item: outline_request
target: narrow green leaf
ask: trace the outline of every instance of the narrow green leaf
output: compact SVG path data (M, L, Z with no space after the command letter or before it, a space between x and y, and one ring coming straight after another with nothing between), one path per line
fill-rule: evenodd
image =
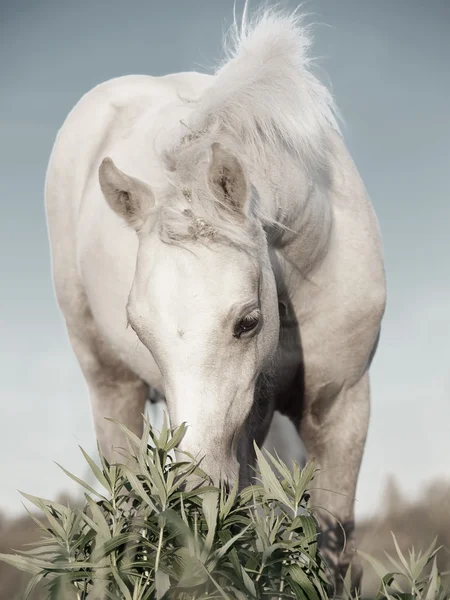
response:
M176 430L172 435L172 436L166 447L167 453L174 449L177 448L184 437L186 433L187 429L186 423L183 422Z
M27 499L41 509L49 523L49 525L58 536L62 539L66 539L66 533L63 527L61 522L53 515L52 510L57 513L57 509L55 507L56 503L52 503L51 501L45 501L24 493L20 493ZM68 510L64 506L63 509Z
M384 551L384 553L395 568L398 572L402 574L409 579L411 578L411 573L410 575L409 569L407 570L403 567L401 563L395 559L386 551Z
M405 569L405 573L408 573L411 577L412 575L409 565L400 548L398 544L395 536L391 530L391 533L395 547L397 554L399 557Z
M104 541L107 541L111 539L111 532L108 524L99 506L87 495L85 495L87 501L91 510L93 518L98 527L98 530Z
M216 558L219 559L223 557L233 545L239 539L243 536L250 527L251 526L250 524L242 530L232 538L221 548L217 550L216 554Z
M401 572L388 572L382 579L382 583L383 587L388 586L392 587L395 591L400 592L402 591L399 583L396 578L401 577L405 577L405 575Z
M241 572L244 584L247 590L251 595L253 598L257 598L257 594L255 585L242 565L241 566Z
M93 459L89 456L81 446L79 446L80 449L91 470L98 481L109 494L112 494L112 491L108 482L101 470L97 465Z
M0 554L0 560L22 571L35 575L39 573L44 568L52 564L44 561L40 561L35 558L32 559L17 555Z
M261 474L263 485L267 492L269 492L270 496L276 499L286 506L290 507L291 503L281 485L256 443L254 443L254 447L257 458L258 466Z
M91 558L92 562L95 563L104 558L110 554L121 546L127 544L128 549L132 543L140 540L139 534L127 531L122 533L110 538L104 543L95 548L94 552L92 553Z
M66 516L72 511L68 507L54 501L37 497L33 495L23 492L19 490L20 494L35 506L41 510L42 510L42 505L50 507L54 510L62 515Z
M295 490L296 494L295 499L297 506L301 499L304 495L313 477L316 470L315 461L311 459L305 466L300 473L299 479L296 483L296 488Z
M204 548L205 559L213 545L216 530L218 513L218 490L205 495L202 504L203 513L207 523L208 531L205 541Z
M424 600L435 600L438 594L438 591L440 587L440 579L437 567L437 559L435 555L433 562L432 569L430 574L429 583L428 589Z
M157 600L161 600L165 594L170 588L170 579L169 575L160 570L155 573L155 578L156 596Z
M34 575L33 575L25 589L22 600L27 600L32 593L36 587L42 580L45 576L45 572L42 571L38 573Z
M155 504L152 499L147 493L138 478L131 470L128 466L124 466L124 472L126 472L128 478L134 489L146 503L149 506L156 512L158 510Z
M128 588L122 579L118 570L115 566L111 566L111 571L116 582L119 588L121 593L123 596L123 600L133 600L133 599Z
M296 600L308 600L308 598L299 584L293 580L288 580L288 584L294 592Z
M165 449L166 451L166 446L168 441L170 432L169 427L166 411L164 409L163 414L163 426L162 426L158 442L158 446Z
M220 518L224 519L227 517L234 504L235 503L239 486L239 481L237 477L234 483L232 490L228 494L227 499L221 511Z
M141 444L141 439L132 432L124 425L120 422L112 418L106 417L104 418L118 426L120 430L124 433L126 437L132 444L135 448L139 449Z
M299 584L304 591L308 599L309 600L320 600L319 596L313 585L311 581L299 565L286 565L286 570L297 584Z
M105 497L101 494L95 490L85 482L76 476L71 473L63 467L58 463L55 463L67 476L80 485L88 491L96 496L101 498L106 501L107 501L106 497Z
M274 466L279 473L281 477L282 477L287 481L291 483L292 479L292 474L288 467L282 460L279 456L275 450L275 457L268 451L266 449L266 455L270 461Z
M365 559L372 567L380 579L384 577L389 570L379 561L370 555L358 549L358 555Z
M43 530L46 534L50 533L48 531L48 525L45 524L32 513L25 504L22 503L25 509L32 520L37 524L39 529ZM43 543L42 540L41 543Z

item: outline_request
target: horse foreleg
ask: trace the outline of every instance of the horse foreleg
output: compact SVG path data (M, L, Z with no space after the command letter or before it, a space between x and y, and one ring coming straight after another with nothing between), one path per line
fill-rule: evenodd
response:
M354 505L357 481L367 434L370 409L370 389L368 372L352 387L343 387L335 397L316 397L305 412L300 425L300 434L309 458L315 458L317 468L321 471L312 482L311 505L318 519L321 531L320 546L331 573L337 595L342 594L343 582L348 567L352 563L352 591L360 590L362 569L355 557L355 538Z
M143 418L148 388L137 376L120 363L116 363L114 370L114 377L110 378L107 376L112 372L108 369L105 374L91 378L89 382L89 387L91 406L96 434L102 454L111 462L118 462L122 463L127 461L124 451L127 447L126 436L116 424L106 419L114 419L127 427L133 433L141 439L143 432Z
M97 331L89 310L86 311L82 326L74 328L68 327L70 341L79 362L88 385L94 426L101 452L109 462L127 462L123 449L127 449L126 436L116 424L105 418L110 418L120 422L136 435L141 438L143 431L143 416L149 387L119 359L105 343Z

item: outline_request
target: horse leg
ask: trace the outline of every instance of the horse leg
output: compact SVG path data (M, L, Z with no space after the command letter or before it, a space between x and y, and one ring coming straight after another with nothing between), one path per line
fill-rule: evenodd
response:
M327 388L310 403L305 411L300 424L300 435L307 451L308 459L315 458L319 474L312 483L314 488L311 492L311 508L314 508L321 529L320 546L331 573L335 586L335 593L342 594L343 582L348 567L352 564L352 591L360 590L362 567L354 560L355 546L354 502L358 476L367 434L370 409L370 395L369 376L367 371L356 384L348 388L344 386L336 393L325 392Z
M73 326L66 320L70 341L88 385L95 430L101 452L109 462L126 462L122 449L127 447L125 435L117 425L105 419L112 418L123 424L137 436L141 438L143 430L143 417L148 391L148 386L118 358L103 340L95 325L91 312L86 303L82 320L78 319L77 326Z

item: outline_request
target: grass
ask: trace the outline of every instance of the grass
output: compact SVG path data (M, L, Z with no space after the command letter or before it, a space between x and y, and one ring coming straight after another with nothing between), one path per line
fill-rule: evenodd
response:
M111 465L101 456L101 468L83 451L84 456L102 489L101 494L70 473L65 472L85 489L85 505L78 508L24 494L25 498L42 511L44 520L31 515L45 535L32 549L11 555L1 554L0 559L32 576L21 598L27 598L40 586L47 599L105 600L233 599L296 598L303 600L319 600L328 598L325 568L317 544L318 532L316 520L308 505L308 488L316 472L311 462L302 470L294 463L291 470L280 460L255 448L257 456L256 483L239 492L214 486L198 464L188 454L183 461L173 459L172 454L185 434L184 426L171 430L165 422L160 433L154 432L146 419L144 437L140 439L120 425L127 437L127 465ZM387 555L392 567L389 571L376 559L362 552L359 553L378 573L380 581L377 599L449 600L450 596L444 589L438 567L436 541L423 553L410 552L406 558L394 538L397 558Z

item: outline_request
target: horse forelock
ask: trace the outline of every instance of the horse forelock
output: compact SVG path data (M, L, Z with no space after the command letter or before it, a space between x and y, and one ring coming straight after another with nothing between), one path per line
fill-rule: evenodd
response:
M158 228L160 239L166 244L183 246L195 243L199 243L204 245L219 244L232 247L253 256L258 255L258 249L262 240L260 228L256 219L250 216L244 219L239 219L220 204L209 191L197 185L193 182L180 190L175 190L160 209L158 217L159 221Z

